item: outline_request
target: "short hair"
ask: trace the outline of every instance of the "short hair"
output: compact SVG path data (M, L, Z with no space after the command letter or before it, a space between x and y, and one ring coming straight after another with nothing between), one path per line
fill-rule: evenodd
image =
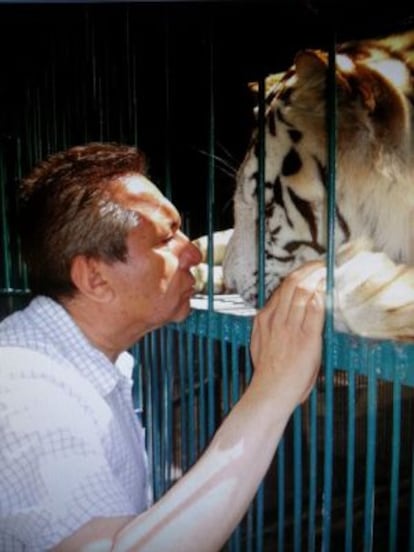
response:
M70 277L72 259L80 254L93 258L101 258L108 262L125 261L127 252L126 237L130 229L138 224L136 214L115 202L111 193L110 185L119 178L127 175L147 173L144 154L135 147L119 144L94 142L74 147L52 155L33 169L31 173L22 181L20 191L19 222L23 256L27 265L31 290L34 295L46 295L56 299L63 296L73 296L77 290Z

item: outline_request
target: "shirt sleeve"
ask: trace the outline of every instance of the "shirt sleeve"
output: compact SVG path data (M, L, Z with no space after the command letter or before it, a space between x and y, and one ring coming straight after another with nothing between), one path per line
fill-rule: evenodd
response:
M94 517L129 515L134 514L134 508L110 467L104 445L106 432L111 424L111 411L102 397L69 366L61 366L44 355L23 350L9 348L0 352L0 533L25 545L27 550L43 551L55 545Z

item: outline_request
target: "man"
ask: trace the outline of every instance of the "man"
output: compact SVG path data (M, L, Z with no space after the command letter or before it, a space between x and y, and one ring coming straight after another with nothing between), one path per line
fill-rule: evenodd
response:
M194 281L191 270L200 260L200 252L181 231L178 211L145 176L144 158L134 147L93 143L56 154L37 167L22 185L21 232L23 250L28 266L34 298L26 309L7 318L0 326L0 545L1 551L122 551L131 550L189 552L218 551L242 517L268 467L292 410L308 396L318 374L324 311L318 286L324 271L319 263L308 264L288 277L256 317L251 338L251 354L255 372L244 395L227 416L200 460L156 503L151 505L142 429L133 412L130 389L131 356L125 351L146 333L170 321L182 321L189 313Z

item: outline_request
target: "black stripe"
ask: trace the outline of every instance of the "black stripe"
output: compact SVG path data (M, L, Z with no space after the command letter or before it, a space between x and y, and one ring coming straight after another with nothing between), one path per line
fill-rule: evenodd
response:
M293 143L297 143L301 140L303 135L301 131L294 129L289 129L288 132L289 136Z
M297 151L293 148L291 148L288 154L284 158L282 165L282 176L291 176L298 173L302 167L302 161Z
M316 221L310 202L307 201L301 198L289 187L288 188L289 195L293 203L298 211L302 216L308 225L313 243L317 240L317 226Z
M289 216L288 211L285 204L283 196L283 191L281 183L280 178L281 177L277 176L274 183L273 190L273 196L275 203L279 205L284 210L287 222L289 226L293 228L293 224Z
M292 253L300 247L305 246L313 249L319 254L325 253L326 249L325 247L315 241L293 240L285 244L284 248L288 253Z
M267 115L268 128L269 132L272 136L276 136L276 127L275 118L272 111Z
M348 225L337 204L336 203L335 210L336 216L339 225L347 241L350 237L350 230ZM327 186L326 169L316 157L314 159L317 165L320 177L327 194L328 189Z

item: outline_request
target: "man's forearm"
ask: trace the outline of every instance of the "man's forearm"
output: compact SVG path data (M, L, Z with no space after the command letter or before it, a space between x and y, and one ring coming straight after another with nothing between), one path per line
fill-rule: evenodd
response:
M251 385L216 433L210 445L195 466L153 507L127 525L117 536L113 550L117 552L136 551L167 552L193 552L196 546L198 552L215 552L225 543L252 500L267 469L291 413L292 407L284 403L281 395L280 403L271 401L257 386Z

